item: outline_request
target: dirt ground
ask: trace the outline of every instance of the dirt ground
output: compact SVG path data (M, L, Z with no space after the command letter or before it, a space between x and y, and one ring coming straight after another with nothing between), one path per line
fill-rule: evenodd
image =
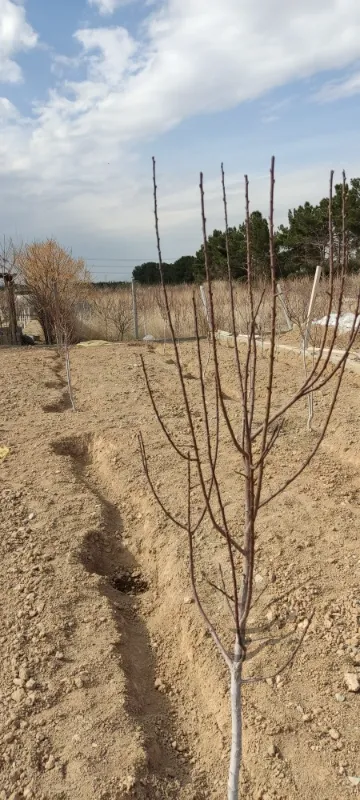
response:
M11 449L0 465L1 594L0 613L0 798L48 800L151 800L225 800L230 724L228 674L191 598L186 535L166 519L151 495L140 461L138 431L143 432L155 487L175 517L182 517L186 504L184 468L166 442L153 413L139 362L143 352L157 399L180 447L186 445L187 429L170 347L126 344L70 350L77 413L68 407L63 361L54 349L39 348L3 349L0 353L0 444ZM241 796L254 800L347 800L360 792L360 694L348 690L345 673L360 677L359 527L360 523L360 374L346 372L336 411L323 446L307 471L273 503L265 506L258 520L255 604L251 613L248 676L267 675L269 680L244 687L244 758ZM306 430L306 406L301 402L288 417L266 474L264 496L287 478L317 438ZM226 568L226 553L208 520L199 529L196 555L200 594L226 642L230 643L226 605L201 576L216 580L219 562ZM224 434L220 463L226 511L235 532L240 530L242 515L241 481L235 456ZM277 354L274 407L295 388L301 374L301 361L292 353ZM188 343L181 351L197 429L203 427L194 347ZM237 394L232 350L222 348L223 387L231 418L236 420ZM314 610L314 618L293 666L275 680L270 677L285 660ZM324 388L315 401L315 430L329 400L329 388ZM261 406L267 363L265 354L259 357L259 401ZM207 385L211 386L212 366L208 366Z

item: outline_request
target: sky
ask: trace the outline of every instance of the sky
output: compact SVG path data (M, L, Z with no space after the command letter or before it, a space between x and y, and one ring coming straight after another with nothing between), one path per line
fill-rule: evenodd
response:
M276 156L276 223L286 222L288 210L307 200L315 202L327 194L330 168L338 179L343 168L349 177L360 177L360 0L221 0L26 0L0 0L0 234L21 242L53 236L77 256L85 257L95 279L127 279L136 264L156 259L152 191L152 156L156 156L161 239L164 260L172 261L182 255L195 253L201 243L199 172L204 174L208 231L224 227L219 166L224 162L228 191L230 224L240 224L244 215L244 174L249 174L251 207L268 214L270 156Z

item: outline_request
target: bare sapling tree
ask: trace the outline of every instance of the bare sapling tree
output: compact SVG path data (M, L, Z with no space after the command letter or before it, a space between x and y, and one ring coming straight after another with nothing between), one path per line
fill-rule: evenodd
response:
M284 400L281 407L275 403L274 390L277 315L278 311L274 233L275 161L272 157L270 172L269 259L268 293L271 303L268 362L259 361L256 334L256 323L265 292L255 296L255 279L253 270L248 179L245 175L245 205L247 264L247 293L250 312L250 326L246 341L238 346L234 286L230 264L228 213L224 168L220 167L225 220L229 302L235 339L234 364L239 400L237 413L230 412L223 387L224 379L221 367L221 347L215 336L211 335L212 357L212 373L204 380L203 352L199 334L198 307L194 294L193 308L198 370L198 383L203 427L201 431L194 413L193 397L182 367L179 344L176 338L164 275L159 228L155 158L153 164L154 214L160 274L167 319L172 338L178 379L185 415L182 443L172 432L159 408L144 359L142 363L144 376L152 407L164 435L184 465L186 512L182 518L171 508L166 506L152 477L143 436L138 434L143 466L151 491L167 517L187 535L193 597L203 620L230 672L231 724L231 747L227 794L228 800L238 800L242 757L242 704L243 686L275 677L291 666L308 629L292 644L291 652L284 657L282 666L271 675L248 675L246 664L252 653L249 639L248 622L254 595L254 568L257 549L257 524L260 511L287 489L303 472L317 453L327 431L339 392L349 352L356 335L356 318L359 307L358 296L354 323L346 346L336 362L332 359L342 305L347 260L346 247L344 243L336 311L337 321L331 332L328 323L334 300L334 271L332 205L333 172L330 179L328 261L329 268L327 321L314 361L292 395ZM280 437L287 412L310 395L328 384L332 387L327 410L315 436L308 437L308 452L297 467L289 467L288 478L274 488L265 470L271 454L272 473L276 475L276 455L279 451ZM219 544L225 548L228 567L226 574L221 569L218 582L208 579L206 598L202 594L204 585L199 576L197 531L207 520L219 537ZM235 526L231 525L226 507L226 486L218 452L225 438L239 464L235 471L238 481L238 514ZM210 328L215 332L215 314L212 272L206 224L203 173L200 177L200 197ZM226 599L228 611L228 626L219 631L215 611L219 595ZM267 371L265 401L263 394L263 369ZM228 646L230 631L235 633L232 647ZM213 605L208 596L209 586L214 593Z
M163 352L165 355L166 345L166 330L168 321L166 307L166 303L165 305L162 289L162 285L158 286L154 285L154 292L158 309L162 320L163 326ZM168 297L169 295L169 288L168 290Z
M100 290L94 287L89 298L93 310L100 323L103 334L106 340L123 341L130 329L133 321L132 298L130 288L110 289Z
M206 377L206 372L208 368L210 362L211 354L211 341L213 336L215 332L212 328L208 310L208 303L204 287L203 285L200 285L200 293L203 309L204 317L206 321L207 330L208 346L208 350L207 355L203 369L202 375L204 381Z
M67 388L72 411L76 411L72 382L71 365L70 358L69 343L72 337L71 322L71 318L67 311L64 316L62 312L62 307L59 299L57 287L55 285L54 290L54 322L56 342L60 352L63 351Z

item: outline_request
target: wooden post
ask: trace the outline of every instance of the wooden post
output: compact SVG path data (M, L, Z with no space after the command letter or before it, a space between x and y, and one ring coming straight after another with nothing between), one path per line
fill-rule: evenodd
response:
M17 327L16 307L15 302L15 297L13 277L10 273L4 273L4 281L8 304L9 322L10 342L14 345L18 344Z
M277 288L278 296L284 315L287 326L289 331L292 330L293 326L289 316L285 300L282 289L280 283L277 283Z
M309 305L307 317L306 327L304 337L304 350L308 349L307 348L309 336L311 325L311 320L313 308L320 279L322 270L322 268L319 264L316 268L312 290Z
M138 326L137 301L136 292L136 281L132 279L132 297L133 311L134 329L134 333L135 339L139 339Z

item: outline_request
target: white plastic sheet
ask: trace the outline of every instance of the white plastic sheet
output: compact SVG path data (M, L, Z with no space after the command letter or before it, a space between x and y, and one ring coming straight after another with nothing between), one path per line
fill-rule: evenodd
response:
M339 319L338 328L339 332L346 332L351 331L354 323L355 316L352 312L348 312L340 315ZM335 327L337 320L337 314L333 312L330 314L328 323L329 327ZM325 316L318 320L314 320L312 324L315 325L325 326L328 318L329 317ZM356 323L356 328L358 328L360 324L360 315L357 316Z

